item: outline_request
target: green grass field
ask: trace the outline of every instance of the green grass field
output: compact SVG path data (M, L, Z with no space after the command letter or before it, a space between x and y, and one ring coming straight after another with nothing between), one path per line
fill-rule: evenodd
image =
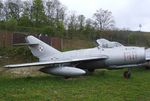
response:
M21 76L21 74L16 74L8 72L4 73L1 73L0 78L0 101L150 101L150 70L140 69L133 69L132 72L132 78L128 80L123 78L122 74L124 70L97 70L94 74L73 78L67 79L67 80L62 77L60 77L38 73L34 75L33 74L26 76Z

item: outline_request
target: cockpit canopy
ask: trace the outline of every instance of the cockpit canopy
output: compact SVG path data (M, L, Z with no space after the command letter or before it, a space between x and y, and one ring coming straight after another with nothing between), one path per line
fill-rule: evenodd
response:
M112 41L112 42L105 39L97 39L96 41L99 45L99 47L104 48L111 48L118 47L122 47L123 45L118 42Z

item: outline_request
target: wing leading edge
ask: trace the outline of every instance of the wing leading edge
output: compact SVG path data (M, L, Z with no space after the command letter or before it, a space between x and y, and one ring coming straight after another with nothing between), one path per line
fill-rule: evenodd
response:
M103 60L108 58L108 56L104 55L103 55L99 57L93 57L85 58L77 59L73 59L59 60L54 61L42 62L37 62L29 63L19 64L7 65L3 67L10 68L15 68L24 67L35 66L39 66L52 65L57 64L70 63L77 62L88 61L99 60Z

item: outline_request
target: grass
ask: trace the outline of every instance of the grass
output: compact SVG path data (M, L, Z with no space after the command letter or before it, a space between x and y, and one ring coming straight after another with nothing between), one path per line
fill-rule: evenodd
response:
M3 73L0 76L0 101L150 101L150 78L150 72L149 70L139 69L135 70L135 68L133 71L132 78L128 80L124 79L121 75L124 70L112 70L114 71L100 70L96 71L94 74L80 77L67 79L67 80L60 77L55 76L47 75L40 73L36 75L21 76L21 74L17 75L9 72Z

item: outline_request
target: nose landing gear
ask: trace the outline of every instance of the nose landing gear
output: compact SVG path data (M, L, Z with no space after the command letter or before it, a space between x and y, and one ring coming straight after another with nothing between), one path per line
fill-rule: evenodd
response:
M130 79L131 77L131 68L128 68L128 71L125 71L123 75L125 79Z

